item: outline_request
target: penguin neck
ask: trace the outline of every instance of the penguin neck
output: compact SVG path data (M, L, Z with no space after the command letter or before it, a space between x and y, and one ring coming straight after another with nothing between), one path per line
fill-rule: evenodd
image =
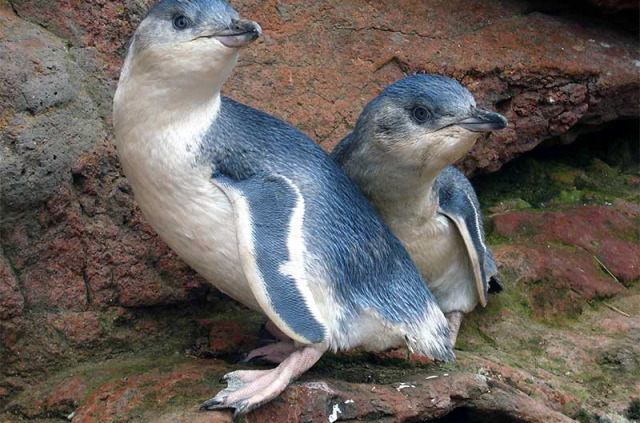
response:
M124 64L114 101L114 125L116 129L116 141L119 145L123 143L135 143L154 134L170 133L178 129L185 132L184 137L193 138L203 135L216 119L221 105L220 92L237 61L237 55L226 60L220 60L205 74L186 77L176 76L158 64L151 63L144 54L136 55L133 47Z
M418 221L423 222L435 216L438 208L438 194L434 187L435 179L442 169L431 169L407 167L387 160L376 151L371 151L371 143L365 142L360 143L354 138L354 147L342 161L341 165L347 174L361 190L384 220L393 228L394 223L414 224Z
M392 227L401 224L415 223L417 221L423 222L435 216L438 208L438 193L434 188L435 176L422 175L420 172L410 173L379 172L377 177L378 183L368 183L366 194L372 204L384 220Z

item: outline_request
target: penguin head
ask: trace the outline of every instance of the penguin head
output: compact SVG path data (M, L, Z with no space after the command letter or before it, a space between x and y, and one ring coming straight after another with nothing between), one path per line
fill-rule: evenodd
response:
M365 148L369 155L379 155L377 161L392 165L400 169L408 167L429 173L437 172L461 158L473 145L482 132L501 129L507 126L507 120L499 114L477 108L475 101L470 92L453 79L439 75L418 74L402 79L389 86L376 98L369 103L358 120L354 133L361 143L365 142L371 145Z
M220 0L162 0L151 9L140 24L134 36L127 61L136 66L136 72L142 72L153 80L170 80L177 84L181 78L188 79L192 83L221 78L226 79L235 65L239 49L249 44L261 35L261 26L255 22L241 19L236 11L227 2Z

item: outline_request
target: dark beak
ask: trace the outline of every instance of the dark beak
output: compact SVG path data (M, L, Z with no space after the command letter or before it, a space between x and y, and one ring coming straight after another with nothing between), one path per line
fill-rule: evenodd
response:
M487 111L482 109L474 108L471 114L471 116L458 122L458 125L468 130L476 132L485 132L502 129L508 126L508 121L501 115L497 113Z
M231 27L212 35L211 37L215 38L228 48L240 48L249 44L258 38L261 34L262 30L259 24L253 21L247 20L241 20L237 21L234 21Z

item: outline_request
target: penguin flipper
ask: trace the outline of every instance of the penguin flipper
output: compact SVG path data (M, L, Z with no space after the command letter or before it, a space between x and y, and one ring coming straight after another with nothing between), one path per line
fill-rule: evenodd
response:
M275 174L258 174L242 180L237 180L221 175L213 175L212 182L226 194L233 206L241 265L253 294L264 312L271 321L288 336L294 340L306 344L316 344L325 341L328 331L321 317L308 284L304 258L306 251L303 228L305 209L305 201L297 186L286 177Z
M463 238L469 258L471 262L478 295L480 302L483 307L487 305L487 300L486 296L487 288L487 284L483 264L480 259L483 250L481 246L484 245L478 237L473 235L476 231L473 231L474 227L469 228L468 223L469 219L465 219L461 216L446 212L441 209L440 213L450 219L454 224Z
M451 220L457 228L463 239L471 262L480 303L484 307L487 303L488 277L494 276L486 267L488 255L492 258L491 253L486 245L481 212L477 196L471 184L464 174L452 166L448 166L437 177L435 186L437 186L439 206L438 212Z

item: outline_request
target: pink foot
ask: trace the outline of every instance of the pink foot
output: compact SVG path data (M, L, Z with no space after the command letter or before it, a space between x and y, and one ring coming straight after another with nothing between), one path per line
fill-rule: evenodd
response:
M276 369L261 371L237 371L226 374L223 379L227 381L228 386L214 397L202 403L201 409L212 410L224 408L235 408L234 418L247 413L253 409L275 398L294 380L315 364L326 350L326 346L304 346L290 354Z

